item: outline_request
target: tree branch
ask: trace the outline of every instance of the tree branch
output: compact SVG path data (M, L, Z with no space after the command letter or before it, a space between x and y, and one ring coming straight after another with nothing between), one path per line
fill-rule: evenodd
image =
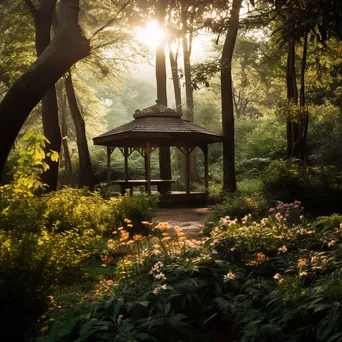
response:
M97 34L101 32L107 27L113 24L117 19L120 13L128 6L131 1L132 0L128 0L120 9L117 13L114 18L111 19L104 25L97 30L95 32L89 40L89 41L93 39Z

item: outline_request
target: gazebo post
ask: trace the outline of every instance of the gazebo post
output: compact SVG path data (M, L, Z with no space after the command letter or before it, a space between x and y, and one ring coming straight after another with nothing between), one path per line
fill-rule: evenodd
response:
M209 182L208 173L209 169L208 154L208 146L206 143L202 148L204 155L204 176L205 190L207 194L209 190Z
M124 158L125 162L124 171L125 181L128 182L128 147L124 147Z
M149 142L147 142L146 145L146 158L145 163L146 161L145 167L146 165L145 173L146 171L145 177L147 181L147 189L148 195L151 195L151 176L150 161L151 147Z
M186 147L186 151L185 155L186 159L186 192L188 196L190 193L190 148L188 147Z
M107 183L108 185L111 181L111 177L110 162L111 154L111 150L110 146L107 146Z

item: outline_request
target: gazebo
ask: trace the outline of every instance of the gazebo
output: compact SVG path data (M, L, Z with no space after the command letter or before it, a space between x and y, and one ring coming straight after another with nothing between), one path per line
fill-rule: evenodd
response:
M162 201L189 201L190 199L207 198L208 190L208 144L213 143L221 142L223 138L221 135L183 119L181 114L157 102L156 104L142 110L136 110L133 116L134 120L111 130L93 139L95 145L102 145L107 147L107 184L119 184L121 189L121 193L124 193L127 188L133 192L133 186L144 185L148 194L151 194L151 185L157 185ZM170 147L172 146L178 148L185 156L185 168L186 172L185 179L185 192L176 191L168 191L170 184L177 181L169 179L151 179L151 154L156 148L163 147ZM203 151L204 157L204 180L205 192L199 193L190 192L190 154L197 146ZM128 157L135 151L139 152L143 157L145 161L145 180L134 180L128 179ZM111 155L117 147L122 153L124 157L124 168L125 180L111 180Z

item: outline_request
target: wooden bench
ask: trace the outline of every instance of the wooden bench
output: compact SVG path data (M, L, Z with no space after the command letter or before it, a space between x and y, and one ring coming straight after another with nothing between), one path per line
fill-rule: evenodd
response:
M126 190L129 189L131 194L133 194L133 187L136 186L144 186L146 191L147 191L147 187L148 181L146 180L114 180L109 183L109 184L120 185L120 192L122 195L125 194ZM170 185L177 182L176 180L168 180L154 179L150 181L151 186L152 185L157 185L157 188L159 193L165 193L167 192Z

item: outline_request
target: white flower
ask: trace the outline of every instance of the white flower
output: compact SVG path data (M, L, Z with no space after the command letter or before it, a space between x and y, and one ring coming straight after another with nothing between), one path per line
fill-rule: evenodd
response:
M285 245L283 246L279 248L278 249L279 254L280 253L284 253L288 251L287 247Z
M236 278L236 275L234 273L230 272L229 271L226 275L225 274L223 279L225 283L226 282L227 282Z

